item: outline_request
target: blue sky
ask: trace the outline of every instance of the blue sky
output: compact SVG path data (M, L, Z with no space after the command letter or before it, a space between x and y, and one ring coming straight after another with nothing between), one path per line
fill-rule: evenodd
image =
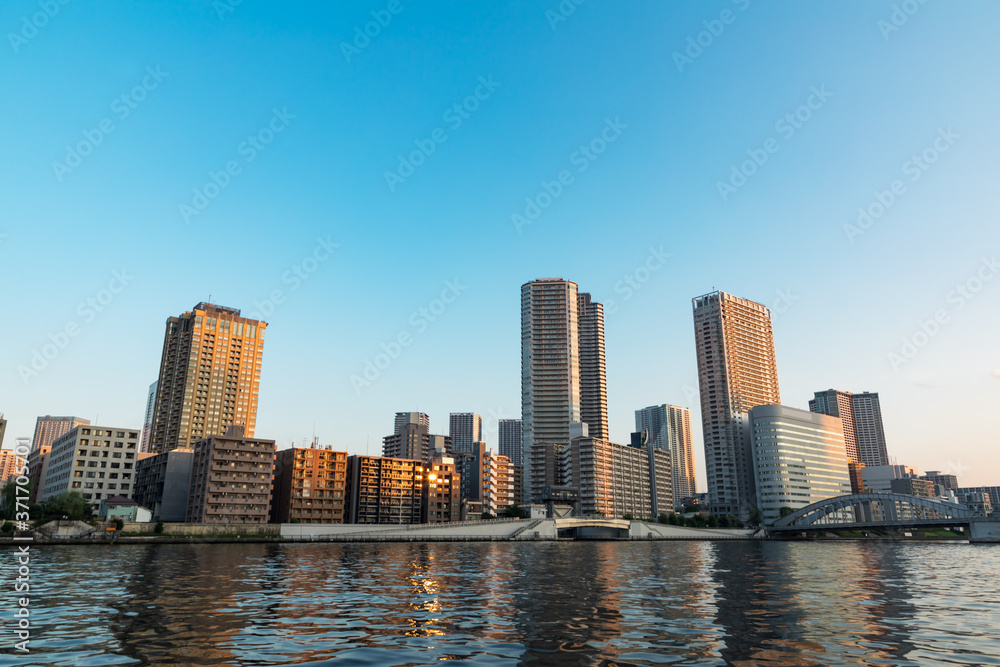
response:
M256 432L285 446L312 437L351 452L377 452L397 410L425 410L434 432L446 432L449 411L479 411L495 446L495 419L520 416L519 287L533 278L562 276L605 303L610 424L613 440L627 441L636 408L666 402L693 408L700 486L704 486L690 299L716 288L772 305L782 400L803 409L814 391L830 388L881 393L890 456L924 470L952 470L963 484L1000 484L996 404L1000 396L998 168L1000 93L999 5L985 2L620 3L273 3L221 2L57 4L11 1L0 6L3 137L0 282L7 315L0 329L0 408L9 420L8 437L30 436L37 414L71 414L137 428L160 360L164 320L207 298L269 321ZM411 342L366 386L351 382L400 334ZM49 343L50 359L31 361Z

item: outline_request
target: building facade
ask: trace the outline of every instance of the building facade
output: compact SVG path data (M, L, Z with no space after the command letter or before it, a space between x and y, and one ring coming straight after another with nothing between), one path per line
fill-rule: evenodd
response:
M156 454L140 453L136 469L135 491L133 497L139 506L150 510L153 521L172 522L185 522L187 515L187 505L191 487L191 481L194 453L192 449L182 448Z
M883 493L891 492L892 480L918 477L918 472L915 467L903 465L866 466L862 469L863 483L866 492Z
M348 456L348 500L347 509L348 523L369 524L412 524L421 523L424 464L423 460L358 455Z
M534 471L539 459L536 449L540 447L567 447L571 442L570 423L581 421L580 346L578 314L579 300L577 283L558 278L534 280L521 286L521 349L522 447L524 455L525 494L531 500L537 500L542 492L538 482L546 477L545 471Z
M459 520L461 504L460 491L461 483L460 474L457 472L454 459L449 457L434 457L425 467L425 473L421 487L421 523L448 523Z
M96 426L87 424L77 426L54 441L48 455L48 461L39 501L44 502L67 491L77 491L96 508L100 505L101 500L119 495L131 498L134 489L135 473L140 436L140 431L121 427Z
M814 393L814 398L808 401L808 405L811 412L833 416L841 419L844 436L846 453L848 460L854 462L861 461L857 439L852 396L850 392L830 389Z
M942 471L927 471L923 477L944 488L953 491L959 488L958 480L956 475L940 472Z
M194 523L268 523L276 448L275 441L246 437L241 426L229 426L226 435L214 435L195 441L190 492L187 507L186 521Z
M144 453L149 452L152 435L152 430L158 381L154 381L149 387L147 395L146 409L144 415L143 426L140 447L140 451Z
M33 450L53 445L56 439L68 433L77 426L90 425L90 420L71 416L56 416L46 415L37 418L32 445Z
M579 495L580 511L585 515L597 514L609 518L619 518L629 515L637 519L653 518L673 507L672 479L669 451L651 447L634 447L588 437L575 439L570 446L562 452L563 480L565 486L575 488Z
M770 310L761 304L718 291L693 299L693 314L698 363L700 395L710 512L721 515L731 514L746 520L757 501L748 412L756 406L780 404L780 399Z
M28 499L29 506L39 502L41 495L42 488L47 472L49 460L49 455L51 451L51 445L46 445L36 449L32 449L27 458L28 472L29 481L31 488L31 492Z
M178 448L192 448L195 442L212 436L225 434L230 426L241 426L248 439L254 437L261 366L266 323L240 316L240 310L202 302L189 311L167 320L158 379L149 451L156 453Z
M578 321L580 384L580 420L588 424L589 436L594 438L605 439L609 437L608 423L604 317L603 304L593 301L589 293L578 293Z
M852 395L852 403L859 454L862 462L867 466L876 466L889 465L889 457L887 453L887 448L878 393L865 392Z
M314 443L312 447L287 449L277 452L272 497L272 523L344 523L345 517L347 486L347 453L319 447Z
M451 413L449 420L449 433L451 448L454 453L472 451L473 443L483 441L482 422L481 415L474 413Z
M483 512L496 516L515 504L515 467L506 456L489 452L483 459L481 468Z
M798 509L817 501L852 493L841 419L831 416L778 405L763 405L752 408L749 413L751 419L757 496L756 506L760 509L765 524L769 525L779 518L781 507Z
M636 432L645 430L648 434L650 444L654 447L671 453L673 497L673 508L681 508L683 499L697 493L690 409L663 404L648 407L635 411Z
M514 465L523 466L522 419L500 419L498 422L498 450L500 454L507 457Z
M425 413L396 413L394 423L394 434L383 437L383 448L382 455L388 458L415 459L425 462L435 455L440 456L451 455L451 442L449 436L434 435L429 433L429 418Z

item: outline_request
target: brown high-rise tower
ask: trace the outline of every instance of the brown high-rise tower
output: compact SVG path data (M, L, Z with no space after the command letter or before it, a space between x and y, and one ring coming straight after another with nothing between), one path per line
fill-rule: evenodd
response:
M202 302L197 304L193 310L167 320L156 397L149 451L156 453L173 450L180 447L191 448L196 441L215 435L224 435L230 425L243 426L247 438L254 438L261 361L266 323L240 316L240 310Z

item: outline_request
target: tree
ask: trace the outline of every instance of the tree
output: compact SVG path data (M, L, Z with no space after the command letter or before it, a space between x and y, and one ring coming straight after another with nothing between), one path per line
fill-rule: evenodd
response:
M164 526L162 520L161 522L157 522L157 523L154 528L154 534L162 534L164 531Z
M667 524L668 522L669 516L665 513L660 513L657 518L657 523L663 524Z
M779 516L782 518L791 514L795 512L795 508L784 506L779 509Z
M513 505L504 509L502 516L506 518L517 518L522 519L529 518L529 512L517 505Z
M683 508L683 512L686 513L695 513L699 511L699 506L697 505L688 505Z
M706 520L707 527L714 528L719 526L719 521L717 517L713 514L709 514Z
M672 512L667 515L666 523L669 525L679 525L679 518L677 514ZM681 522L684 518L680 517Z
M0 519L9 520L14 519L15 515L18 511L17 504L18 499L21 499L23 504L26 504L27 499L30 494L32 487L30 481L25 487L27 494L17 492L18 485L12 477L4 485L0 491Z
M634 520L633 519L633 516L630 514L626 513L623 517L623 519L630 521Z
M753 507L750 511L749 518L749 522L750 526L755 527L759 527L762 523L763 519L761 510L757 507Z
M79 491L69 491L58 495L40 504L40 514L42 518L60 518L65 516L70 519L90 520L93 516L93 508L89 501L85 499Z

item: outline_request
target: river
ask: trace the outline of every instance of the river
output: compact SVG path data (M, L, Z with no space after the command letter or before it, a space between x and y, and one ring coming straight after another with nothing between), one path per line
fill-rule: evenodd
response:
M6 550L0 569L5 583L0 598L7 652L0 656L0 665L427 665L450 659L470 665L684 665L793 666L1000 665L1000 546L955 543L839 542L578 542L96 545L31 547L30 653L12 653L15 603L13 549Z

